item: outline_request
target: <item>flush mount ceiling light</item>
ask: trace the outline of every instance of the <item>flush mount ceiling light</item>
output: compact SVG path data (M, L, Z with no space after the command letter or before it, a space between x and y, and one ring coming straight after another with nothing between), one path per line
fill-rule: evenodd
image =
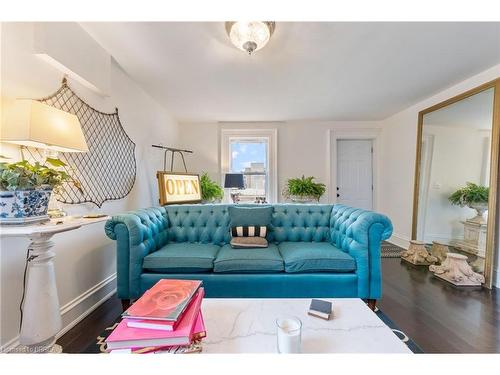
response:
M231 41L237 48L246 52L250 55L254 52L264 47L268 42L275 29L275 22L265 21L253 21L249 22L225 22L226 31Z

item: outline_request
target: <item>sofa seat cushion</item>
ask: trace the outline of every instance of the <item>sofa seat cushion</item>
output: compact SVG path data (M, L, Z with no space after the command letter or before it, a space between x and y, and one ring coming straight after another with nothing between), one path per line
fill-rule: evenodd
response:
M289 273L312 272L350 272L355 271L356 267L355 259L347 253L340 250L336 247L326 242L283 242L278 245L280 252L285 264L285 272Z
M149 271L156 272L190 273L197 272L210 272L213 268L213 262L221 246L211 244L195 243L187 243L170 243L158 250L146 256L143 262L143 268Z
M265 273L282 272L284 268L283 260L277 247L275 244L269 244L269 247L265 248L257 248L233 249L229 244L222 246L214 262L214 272L219 273Z

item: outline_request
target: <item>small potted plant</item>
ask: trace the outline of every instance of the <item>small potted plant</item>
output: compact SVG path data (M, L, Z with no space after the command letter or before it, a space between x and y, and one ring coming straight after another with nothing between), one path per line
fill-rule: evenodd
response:
M469 221L482 223L484 220L483 215L488 208L489 187L475 184L476 183L467 182L465 187L463 187L454 192L448 199L453 205L457 205L462 207L466 206L476 210L477 212L477 216L471 219L466 219Z
M294 202L301 203L306 203L310 202L314 200L318 201L325 192L326 188L325 184L319 183L314 182L315 177L307 177L303 176L300 178L296 178L288 179L287 184L282 193L285 199L289 199Z
M43 221L48 219L47 213L50 197L53 189L59 187L65 182L70 182L79 187L78 182L72 178L69 174L61 170L55 168L66 167L65 163L58 159L51 158L47 158L44 165L38 162L32 164L25 160L13 163L3 162L0 163L0 223L5 224L23 224Z
M224 192L221 186L211 179L205 171L200 178L200 183L202 199L203 203L209 203L220 202L224 196Z

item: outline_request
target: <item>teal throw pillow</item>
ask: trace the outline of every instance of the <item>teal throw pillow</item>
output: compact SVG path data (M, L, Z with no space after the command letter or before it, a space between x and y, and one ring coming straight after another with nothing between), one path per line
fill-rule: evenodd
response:
M230 206L228 210L229 210L230 222L230 227L247 226L268 226L271 224L271 220L273 209L271 206L261 207L246 207Z

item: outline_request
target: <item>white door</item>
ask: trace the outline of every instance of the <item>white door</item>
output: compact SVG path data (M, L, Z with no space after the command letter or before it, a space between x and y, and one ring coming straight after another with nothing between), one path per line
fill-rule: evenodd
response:
M373 210L373 149L372 140L337 140L337 203L341 203L350 206L369 210Z

